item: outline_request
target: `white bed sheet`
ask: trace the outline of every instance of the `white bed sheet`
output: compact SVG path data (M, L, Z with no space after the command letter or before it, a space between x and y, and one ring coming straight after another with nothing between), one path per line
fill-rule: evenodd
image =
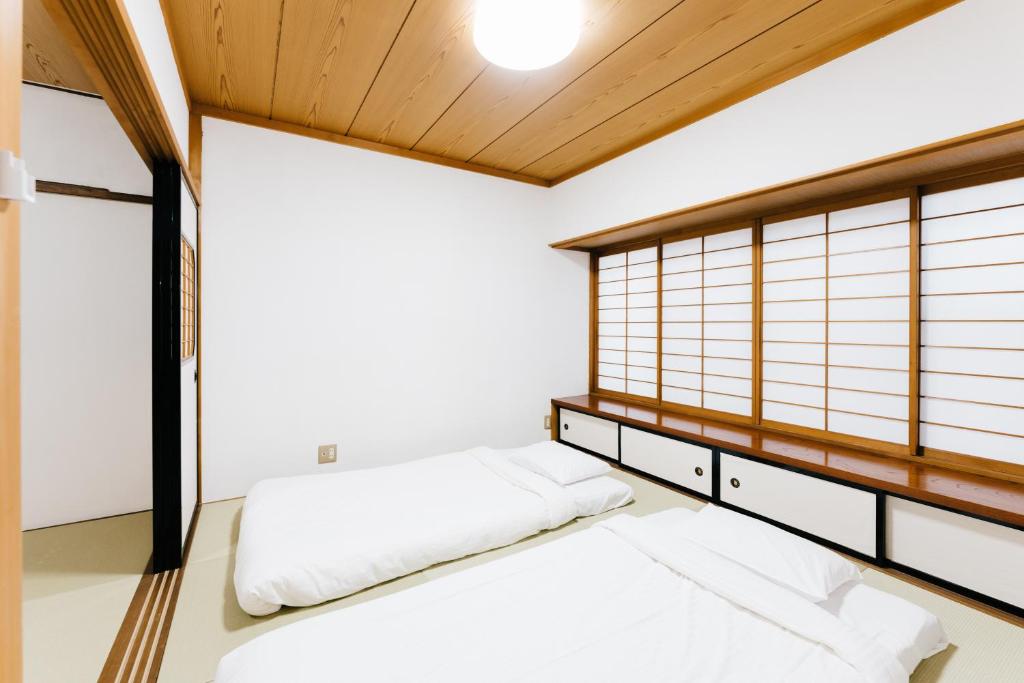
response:
M331 681L584 681L591 682L658 681L864 681L892 683L909 679L897 656L873 635L745 568L669 533L685 514L675 512L670 516L651 516L651 521L622 514L583 532L382 598L294 624L256 638L222 658L215 683L259 683L296 680L312 683Z
M307 606L344 596L363 589L437 564L513 543L543 530L558 527L581 514L595 514L633 499L630 487L606 476L564 487L511 463L500 451L478 448L392 466L331 474L265 480L252 487L244 506L237 551L234 580L239 606L252 615L268 615L284 605Z

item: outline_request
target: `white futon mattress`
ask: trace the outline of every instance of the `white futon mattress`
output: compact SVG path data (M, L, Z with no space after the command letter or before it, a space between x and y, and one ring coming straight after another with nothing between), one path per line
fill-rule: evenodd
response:
M282 605L307 606L334 599L433 565L510 544L546 529L558 527L580 515L596 514L631 501L633 492L628 485L605 475L564 487L511 462L504 451L480 448L390 466L356 471L265 480L252 487L244 506L236 555L234 582L239 605L252 616L275 613Z

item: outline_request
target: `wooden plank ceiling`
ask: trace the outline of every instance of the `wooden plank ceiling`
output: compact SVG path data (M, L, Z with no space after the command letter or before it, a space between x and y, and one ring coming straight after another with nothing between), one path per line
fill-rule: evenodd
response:
M23 80L95 94L97 90L69 45L43 5L43 0L24 0L23 49Z

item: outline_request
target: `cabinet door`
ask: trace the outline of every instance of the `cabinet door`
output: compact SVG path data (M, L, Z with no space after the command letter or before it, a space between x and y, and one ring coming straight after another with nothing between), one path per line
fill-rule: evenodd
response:
M559 414L560 424L559 435L561 440L586 449L612 459L618 460L618 423L608 420L560 408Z
M710 496L712 491L712 449L623 426L621 437L621 460L623 464L705 495Z

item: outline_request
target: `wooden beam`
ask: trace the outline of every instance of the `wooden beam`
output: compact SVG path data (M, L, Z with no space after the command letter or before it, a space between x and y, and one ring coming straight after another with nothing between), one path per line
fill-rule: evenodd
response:
M144 195L116 192L103 188L51 181L36 180L36 192L107 200L152 205L152 197Z
M191 110L195 114L308 137L320 140L445 166L453 168L526 183L543 187L550 187L549 181L539 178L472 163L370 141L336 133L227 110L202 104L195 104Z
M18 202L0 199L0 681L22 681L21 583L22 577L20 458L20 231ZM20 155L22 49L22 0L0 0L0 147Z

